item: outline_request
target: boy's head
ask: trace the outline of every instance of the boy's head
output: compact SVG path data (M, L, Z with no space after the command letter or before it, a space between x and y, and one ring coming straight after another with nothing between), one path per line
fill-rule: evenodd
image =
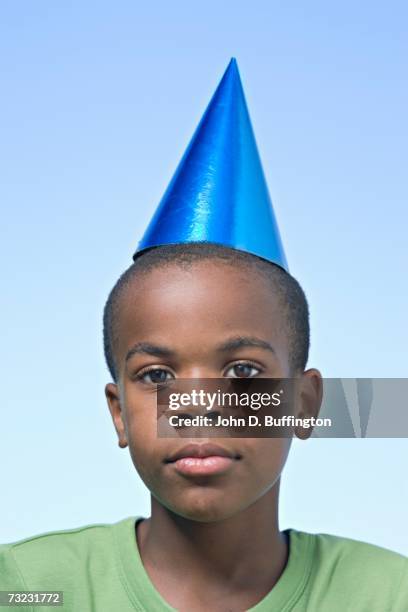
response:
M157 438L156 384L172 378L215 378L228 377L299 378L300 412L315 415L320 403L321 379L318 370L305 370L309 346L309 318L306 298L298 283L281 268L253 255L210 243L191 243L158 247L141 254L115 285L105 306L104 319L104 343L106 360L114 382L106 386L106 394L121 447L129 445L135 467L157 501L175 513L195 520L212 521L231 516L255 502L277 483L290 446L290 439L217 438L217 442L230 459L225 470L213 475L188 477L179 471L174 457L189 440Z

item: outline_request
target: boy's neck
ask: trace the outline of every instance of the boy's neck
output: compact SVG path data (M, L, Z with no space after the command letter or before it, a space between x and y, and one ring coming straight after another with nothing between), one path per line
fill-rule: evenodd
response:
M227 591L234 592L241 591L247 586L249 602L254 605L271 590L283 571L288 560L288 543L285 535L279 531L278 520L278 503L279 481L271 490L249 507L233 517L216 522L197 522L174 514L152 497L152 517L140 523L137 532L138 545L143 564L155 587L170 604L179 603L169 591L170 585L183 583L186 588L186 578L192 593L206 593Z

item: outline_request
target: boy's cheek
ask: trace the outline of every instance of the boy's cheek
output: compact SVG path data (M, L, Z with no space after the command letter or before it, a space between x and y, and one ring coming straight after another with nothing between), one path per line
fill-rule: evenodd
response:
M162 481L163 461L165 454L165 450L159 450L156 440L145 435L139 436L133 433L129 437L129 451L135 468L139 476L150 490L154 491L158 484Z
M130 390L125 388L121 399L123 408L126 415L126 420L129 432L136 442L138 438L143 439L147 436L150 439L157 438L157 397L155 393L143 393L130 388Z
M253 482L255 486L266 489L275 484L281 475L283 470L290 450L291 442L291 438L259 438L257 439L245 439L242 447L242 451L245 470L248 480Z
M279 477L284 467L290 450L292 439L290 438L274 438L270 439L265 439L268 444L268 448L265 452L267 459L265 462L265 470L267 470L270 465L274 466L275 472Z

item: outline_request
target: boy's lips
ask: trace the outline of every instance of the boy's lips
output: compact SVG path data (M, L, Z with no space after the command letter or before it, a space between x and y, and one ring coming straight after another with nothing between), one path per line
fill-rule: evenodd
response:
M241 459L240 455L219 445L211 444L189 444L178 450L165 460L165 463L174 466L175 470L183 475L194 476L206 476L220 474L226 472L233 464L237 460Z

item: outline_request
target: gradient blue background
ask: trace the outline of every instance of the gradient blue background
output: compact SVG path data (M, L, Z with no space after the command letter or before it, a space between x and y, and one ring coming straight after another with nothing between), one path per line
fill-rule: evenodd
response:
M312 346L310 362L328 376L406 377L408 336L407 247L407 8L405 2L205 2L64 2L2 1L0 9L1 138L0 143L1 258L1 350L0 541L8 541L41 532L149 513L149 496L135 473L127 452L118 448L102 390L108 378L102 354L101 315L106 296L120 272L124 270L231 55L237 56L258 143L292 273L302 282L311 304ZM365 540L408 553L408 534L406 529L408 440L316 440L294 445L282 486L281 526L328 532Z

